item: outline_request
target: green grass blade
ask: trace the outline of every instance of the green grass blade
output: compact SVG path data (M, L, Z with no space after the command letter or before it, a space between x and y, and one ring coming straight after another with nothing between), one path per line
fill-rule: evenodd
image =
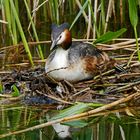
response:
M60 20L59 15L59 9L58 0L54 0L54 5L56 12L56 18L55 16L57 23L58 25L60 21L58 20Z
M9 0L5 0L3 1L5 13L6 17L7 22L8 20L8 29L10 36L12 39L12 43L15 44L14 38L12 30L12 25L11 18L11 14L10 9Z
M115 32L110 31L99 37L94 43L95 44L100 43L104 43L112 40L113 39L118 37L123 34L126 30L127 29L123 28Z
M105 1L103 0L101 0L101 14L102 26L102 31L104 31L105 25L105 7L104 9L105 5Z
M12 91L12 96L15 97L19 96L20 94L19 90L16 85L13 85L12 87L13 93Z
M3 91L3 85L0 80L0 95Z
M52 21L57 23L56 17L58 16L56 15L57 9L55 8L55 4L54 0L50 0L49 3L51 11L50 9L51 18L51 22Z
M35 26L33 22L32 17L30 13L30 11L26 0L24 0L24 1L27 11L28 16L31 22L32 27L35 37L36 41L39 42L39 40L36 30ZM42 60L43 58L44 60L43 52L42 54L41 46L39 44L38 47L39 54Z
M26 52L29 58L29 60L32 66L34 66L34 63L33 62L31 53L26 39L21 25L18 15L16 11L15 6L13 2L13 0L10 0L10 2L13 14L15 18L17 26L21 36L25 49Z
M78 19L81 15L84 10L87 6L89 2L90 1L86 0L86 2L84 4L82 8L77 15L71 25L70 28L71 29Z
M95 140L93 136L93 132L94 134L93 129L92 127L87 127L85 128L82 130L81 129L81 133L79 135L75 136L75 140ZM99 139L98 138L98 140L99 140Z

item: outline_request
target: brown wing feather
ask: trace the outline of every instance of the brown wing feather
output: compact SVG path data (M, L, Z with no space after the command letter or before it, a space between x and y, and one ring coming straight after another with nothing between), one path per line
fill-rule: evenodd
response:
M111 60L108 55L104 52L103 52L90 44L79 42L75 42L75 43L73 42L72 46L71 46L69 54L68 53L68 58L71 64L75 63L77 60L77 63L79 59L82 59L83 63L83 67L85 71L85 73L90 73L96 75L100 71L102 72L111 67L115 67L114 66L115 61Z
M113 67L114 67L115 61L111 59L109 59L108 55L104 52L102 52L100 56L96 57L98 56L87 56L83 58L83 61L84 69L86 73L90 73L94 75L95 75L100 72L104 72L104 71Z

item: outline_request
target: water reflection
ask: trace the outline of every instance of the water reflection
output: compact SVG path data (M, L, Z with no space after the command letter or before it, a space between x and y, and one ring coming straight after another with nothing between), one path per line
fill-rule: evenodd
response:
M56 125L50 126L44 128L38 129L24 133L3 138L0 139L5 140L55 140L60 139L60 135L62 140L62 138L65 138L61 135L64 130L69 134L65 136L70 136L72 140L125 140L138 140L140 137L139 113L138 112L139 108L131 108L132 111L136 113L134 117L132 113L130 117L124 113L112 113L112 114L105 116L98 116L82 120L78 122L80 124L75 127L72 127L68 128L63 126L63 130L61 132L60 127L60 125ZM48 118L49 115L50 117L50 110L48 113L48 107L44 106L43 107L27 106L1 106L0 109L0 135L3 135L8 133L11 131L16 131L47 122ZM86 127L82 124L88 124ZM82 123L82 122L86 122L87 123ZM130 113L126 113L128 114L130 115Z

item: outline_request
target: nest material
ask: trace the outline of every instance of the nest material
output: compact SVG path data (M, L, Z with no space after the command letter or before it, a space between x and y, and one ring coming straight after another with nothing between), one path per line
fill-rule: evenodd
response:
M1 81L4 88L4 93L9 95L12 91L11 87L14 85L18 88L21 94L24 94L24 98L22 98L22 103L33 105L40 104L71 104L78 101L84 102L105 103L109 103L113 101L114 101L140 90L140 67L139 63L134 63L131 67L127 68L125 73L119 72L114 69L110 70L106 72L96 76L93 80L83 81L73 84L69 83L68 81L64 81L58 82L54 80L47 76L48 75L44 72L44 68L37 68L28 70L20 71L13 71L12 73L5 75L7 76L2 76ZM138 98L135 102L137 105L139 102Z

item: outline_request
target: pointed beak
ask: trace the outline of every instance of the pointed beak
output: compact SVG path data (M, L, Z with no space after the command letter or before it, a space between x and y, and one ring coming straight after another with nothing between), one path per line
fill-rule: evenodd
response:
M51 50L52 50L56 47L57 41L55 40L53 41L52 42L50 49Z

